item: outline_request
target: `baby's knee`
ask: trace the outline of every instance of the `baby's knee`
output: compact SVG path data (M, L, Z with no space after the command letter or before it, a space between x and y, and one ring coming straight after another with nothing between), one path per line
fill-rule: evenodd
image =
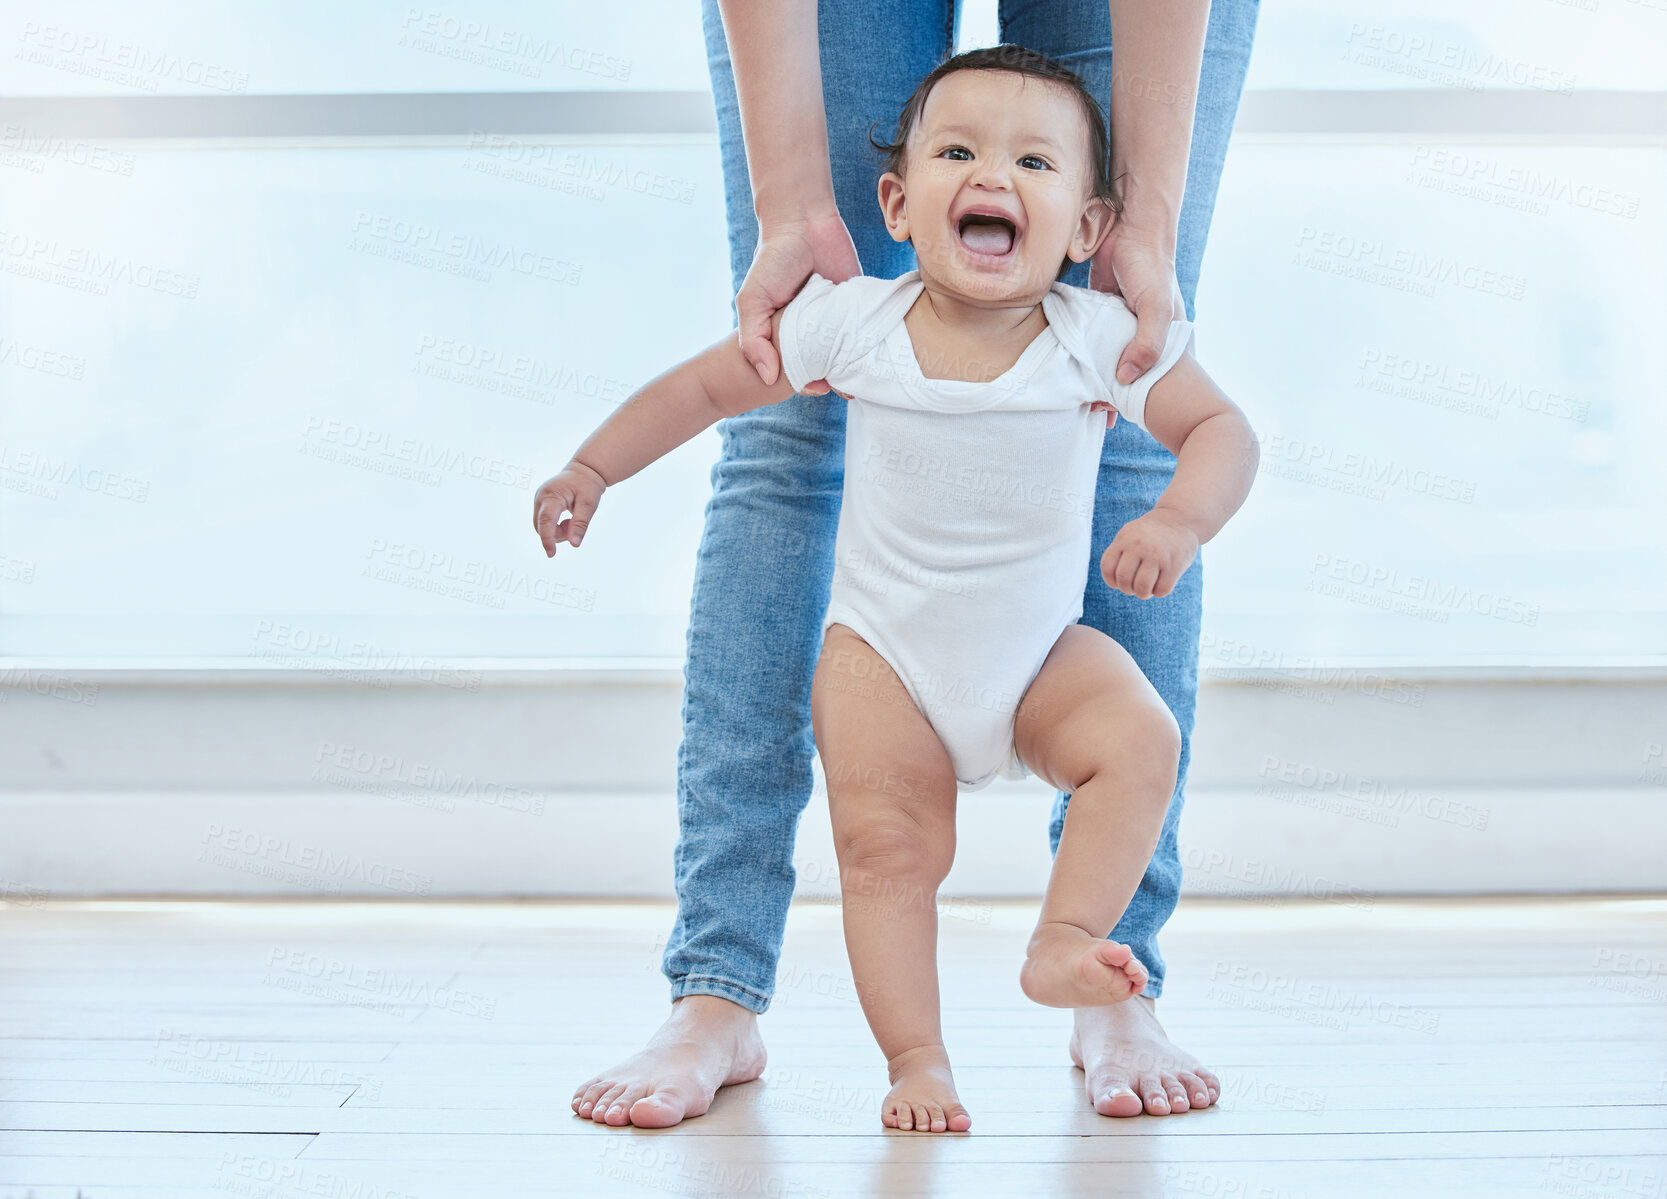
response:
M1158 778L1167 780L1165 794L1172 793L1178 775L1182 744L1181 732L1173 713L1160 697L1153 695L1148 702L1142 704L1132 718L1131 739L1147 766Z
M905 812L892 810L865 813L859 816L835 821L835 840L842 876L905 879L935 887L948 873L954 854L953 833L938 835Z

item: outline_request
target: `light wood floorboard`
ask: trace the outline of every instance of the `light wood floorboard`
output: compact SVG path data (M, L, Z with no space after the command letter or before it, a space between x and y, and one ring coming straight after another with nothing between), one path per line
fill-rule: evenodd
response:
M1382 900L1360 907L1313 901L1186 900L1164 932L1169 984L1157 1007L1173 1037L1222 1075L1223 1100L1209 1111L1114 1121L1093 1114L1064 1050L1069 1014L1031 1006L1017 989L1017 969L1035 905L957 899L940 924L946 1037L975 1131L955 1137L887 1132L877 1122L885 1065L868 1036L845 962L836 907L794 907L775 1004L761 1023L772 1059L763 1080L725 1091L707 1116L665 1132L605 1129L572 1117L567 1102L575 1084L636 1048L664 1015L667 992L657 964L672 909L648 903L55 902L0 906L0 1199L293 1197L662 1196L827 1199L850 1196L1074 1195L1289 1199L1391 1195L1667 1199L1667 897Z

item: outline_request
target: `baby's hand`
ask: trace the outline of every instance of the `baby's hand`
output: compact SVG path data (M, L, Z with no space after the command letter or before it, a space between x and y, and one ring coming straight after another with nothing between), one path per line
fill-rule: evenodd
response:
M597 472L579 463L570 462L562 471L541 485L535 495L534 525L548 557L553 557L557 543L565 541L576 547L580 545L589 522L607 485ZM564 511L572 514L568 520L558 520Z
M1154 510L1124 525L1107 548L1101 562L1102 575L1108 586L1137 598L1145 599L1166 597L1194 559L1200 546L1198 538L1191 528L1164 512Z

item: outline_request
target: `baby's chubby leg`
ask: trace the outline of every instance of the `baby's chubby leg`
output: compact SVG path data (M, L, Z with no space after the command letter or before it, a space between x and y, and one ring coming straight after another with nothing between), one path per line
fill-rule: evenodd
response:
M956 778L946 750L890 665L866 641L843 623L830 624L812 683L812 724L826 779L842 891L843 921L853 979L868 1023L887 1061L892 1088L882 1105L882 1123L901 1130L962 1132L970 1128L970 1117L958 1099L942 1039L936 959L936 893L953 860Z
M1148 973L1125 946L1105 939L1129 903L1154 852L1177 778L1180 743L1177 721L1128 653L1112 639L1091 626L1079 624L1065 628L1022 700L1015 722L1015 748L1027 767L1046 782L1072 795L1041 913L1020 977L1021 987L1034 1002L1058 1007L1099 1007L1125 1000L1145 988Z

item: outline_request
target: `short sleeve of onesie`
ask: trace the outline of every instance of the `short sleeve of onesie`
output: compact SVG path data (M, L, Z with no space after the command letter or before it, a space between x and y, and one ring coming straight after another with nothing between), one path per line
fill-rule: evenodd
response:
M783 308L778 334L784 376L797 392L808 383L820 379L832 379L873 346L864 342L863 329L875 315L876 283L890 290L892 282L859 275L837 284L813 272L796 296Z
M1120 298L1107 293L1090 293L1084 296L1083 329L1087 352L1109 393L1105 396L1122 417L1145 429L1145 404L1151 388L1181 357L1190 341L1193 325L1184 319L1172 320L1158 362L1128 385L1118 382L1116 375L1119 358L1136 333L1137 320Z

